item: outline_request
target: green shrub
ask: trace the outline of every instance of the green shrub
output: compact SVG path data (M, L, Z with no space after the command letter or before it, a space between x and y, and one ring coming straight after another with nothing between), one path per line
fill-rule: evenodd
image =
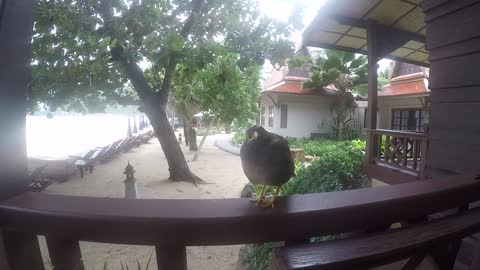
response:
M238 145L239 145L243 144L246 139L246 136L245 131L238 131L234 134L233 141L234 143Z
M303 148L306 154L319 157L319 159L314 161L308 166L296 162L295 176L290 181L283 185L280 191L280 195L287 196L298 194L330 192L344 190L366 187L367 179L362 173L362 168L365 152L365 142L360 140L338 142L338 141L321 140L289 139L290 147L296 147ZM267 270L271 251L276 245L276 243L266 243L262 245L254 245L248 246L248 251L246 255L243 259L244 263L249 265L254 269ZM318 241L333 240L335 236L312 237L311 241ZM254 186L255 190L258 195L260 191L260 186ZM268 188L267 193L273 192L274 188Z

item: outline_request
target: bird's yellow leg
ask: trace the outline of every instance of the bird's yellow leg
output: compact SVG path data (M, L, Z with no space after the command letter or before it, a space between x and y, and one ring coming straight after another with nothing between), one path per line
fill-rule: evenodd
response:
M258 205L262 202L264 201L265 197L266 185L263 185L263 187L259 197L257 201L257 205Z
M263 205L263 207L268 208L266 207L270 207L274 208L275 201L279 191L281 187L281 185L279 186L277 186L276 190L273 197L267 204Z

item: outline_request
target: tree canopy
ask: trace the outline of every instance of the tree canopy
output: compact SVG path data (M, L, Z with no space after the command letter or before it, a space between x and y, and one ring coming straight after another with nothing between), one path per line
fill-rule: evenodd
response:
M83 112L101 112L108 104L138 104L148 116L158 138L169 165L170 179L199 182L190 170L166 115L166 111L171 90L187 81L192 81L198 71L215 64L218 57L233 53L237 55L236 65L242 72L261 65L268 59L273 65L279 65L292 53L293 45L287 38L299 19L284 23L262 16L255 1L249 0L101 0L39 0L36 22L34 26L31 92L29 96L30 109L35 111L41 104L51 110L59 108Z
M103 1L85 0L40 0L34 29L31 94L29 98L31 111L37 109L39 104L43 104L52 110L59 108L82 112L101 112L108 104L140 104L136 94L139 90L134 85L133 78L124 71L126 67L115 61L115 57L124 57L141 68L151 91L155 93L164 91L166 76L172 76L171 71L166 72L172 63L179 63L183 72L191 72L199 70L213 62L217 56L232 52L238 54L237 66L242 69L263 64L266 59L275 65L282 64L285 58L292 53L292 44L287 39L295 24L274 21L261 15L255 2L248 0L221 0L198 1L108 0ZM196 20L187 34L188 20L193 16ZM198 12L192 12L196 5L200 7Z

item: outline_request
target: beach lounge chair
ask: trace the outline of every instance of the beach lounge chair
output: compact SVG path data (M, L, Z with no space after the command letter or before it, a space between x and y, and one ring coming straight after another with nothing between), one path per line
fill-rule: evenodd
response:
M143 133L144 134L139 134L135 139L133 143L135 147L136 146L137 147L147 142L151 139L147 134Z
M44 168L41 174L42 177L47 178L51 181L53 180L62 182L67 180L70 176L75 174L77 170L75 163L79 158L64 156L66 157L54 157L38 156L33 157L28 157L28 163L29 171L33 171L37 168L47 164L48 166Z
M85 169L89 169L88 170L91 174L95 165L103 156L110 146L111 145L109 145L102 147L98 147L97 149L93 150L94 152L91 156L86 159L80 159L75 162L75 164L80 171L80 175L82 179L83 178Z
M126 138L121 142L117 148L118 153L121 153L127 151L132 148L131 142L132 144L132 138L130 137L131 138Z
M123 140L118 140L110 145L106 151L100 156L98 160L102 162L106 162L106 161L110 160L116 156L119 152L118 146L121 144Z
M88 151L83 157L79 156L69 156L71 157L79 159L76 161L75 162L76 167L79 169L81 178L83 178L85 169L87 169L88 163L88 162L91 158L98 150L99 149L95 149ZM93 168L89 171L92 172Z
M34 192L38 192L43 190L50 185L50 182L48 178L42 176L42 173L44 170L48 165L46 163L44 166L38 167L29 175L30 183L28 187L28 191Z

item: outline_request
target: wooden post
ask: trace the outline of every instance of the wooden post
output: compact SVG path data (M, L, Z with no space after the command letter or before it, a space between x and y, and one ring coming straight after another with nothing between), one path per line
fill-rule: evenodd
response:
M83 270L84 268L81 252L78 241L66 240L58 239L54 237L47 237L46 240L47 244L52 265L55 270Z
M11 270L44 270L44 265L41 254L37 236L35 235L24 233L7 231L3 231L3 244L6 250L6 257Z
M157 262L158 269L181 270L187 270L186 246L171 246L165 247L155 246Z
M28 186L26 148L26 106L27 86L30 80L29 67L31 56L31 40L33 29L35 1L3 1L3 15L0 24L0 127L0 200L25 191Z
M377 31L377 26L376 22L369 20L367 24L367 41L368 49L367 47L368 61L368 93L367 128L372 130L377 128L377 116L378 100L377 102L378 94L377 72L378 66L377 64L378 60L378 50L377 46L378 42ZM367 135L366 158L366 163L368 164L372 163L374 157L377 153L377 141L374 136L371 132Z

